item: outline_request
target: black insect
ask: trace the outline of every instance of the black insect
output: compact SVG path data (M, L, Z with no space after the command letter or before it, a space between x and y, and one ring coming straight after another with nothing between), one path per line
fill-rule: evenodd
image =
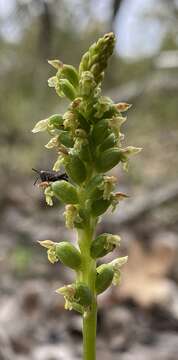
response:
M36 172L38 175L34 183L35 186L37 182L39 178L40 178L42 182L54 182L60 180L64 180L68 181L68 177L66 173L62 173L62 174L58 172L52 171L39 170L32 168L32 170Z

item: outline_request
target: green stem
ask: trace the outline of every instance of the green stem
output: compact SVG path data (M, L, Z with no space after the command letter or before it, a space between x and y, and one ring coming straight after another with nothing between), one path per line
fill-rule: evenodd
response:
M96 300L94 300L90 311L86 313L83 317L83 359L86 360L95 360L96 358L96 335L97 315L97 307Z
M90 257L90 247L94 231L95 225L90 223L86 229L78 230L78 240L82 256L82 279L89 287L92 293L93 301L91 307L84 313L83 318L83 360L96 360L96 337L97 315L97 305L95 289L96 265L96 261Z

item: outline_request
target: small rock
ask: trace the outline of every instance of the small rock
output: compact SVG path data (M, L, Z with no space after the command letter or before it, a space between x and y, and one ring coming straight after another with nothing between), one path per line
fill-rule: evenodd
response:
M67 359L73 360L77 360L77 358L73 356L66 343L66 346L58 345L60 346L54 345L46 345L40 346L35 349L32 354L32 359L35 360L69 360Z

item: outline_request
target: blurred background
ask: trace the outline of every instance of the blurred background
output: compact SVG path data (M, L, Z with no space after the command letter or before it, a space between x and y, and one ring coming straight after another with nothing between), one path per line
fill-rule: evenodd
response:
M76 313L64 311L62 298L54 292L61 284L72 282L73 274L61 265L49 265L45 254L36 241L48 239L55 241L67 239L74 241L74 235L64 229L63 207L48 208L39 187L33 187L34 177L31 168L50 169L57 155L43 147L47 140L45 135L32 135L31 130L37 121L64 110L66 104L47 85L47 79L54 73L47 63L47 59L60 58L63 62L77 65L90 44L107 31L116 32L117 44L115 53L110 61L103 88L104 93L110 96L115 102L125 101L133 104L124 127L127 145L142 146L143 150L138 156L131 159L129 172L125 173L120 169L114 169L113 173L118 176L118 190L127 192L130 196L111 217L108 213L100 224L98 231L116 232L122 236L122 244L118 254L129 254L129 263L125 266L121 286L108 291L99 298L98 327L98 359L109 360L177 360L178 304L178 185L177 180L178 158L178 48L178 0L90 0L0 0L0 133L0 166L1 170L0 185L0 250L0 360L81 360L81 318Z

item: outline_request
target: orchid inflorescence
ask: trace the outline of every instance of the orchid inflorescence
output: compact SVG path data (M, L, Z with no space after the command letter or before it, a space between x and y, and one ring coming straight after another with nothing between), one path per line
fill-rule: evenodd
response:
M106 233L95 236L96 226L103 214L109 209L114 210L119 202L128 196L122 192L113 192L117 184L117 178L106 173L120 163L127 169L129 156L138 153L141 149L130 146L124 148L122 144L124 136L121 132L121 126L126 120L125 112L132 106L124 102L115 104L111 99L101 94L101 84L108 61L113 52L115 41L114 33L108 33L91 46L83 56L78 69L70 65L64 64L58 60L50 60L49 64L56 68L56 75L48 79L49 86L54 88L59 97L65 97L71 101L64 115L56 114L38 122L32 131L36 133L47 130L51 137L49 142L44 146L48 149L57 149L57 158L53 167L54 172L64 168L70 180L62 180L48 182L43 186L47 204L53 206L53 197L66 205L64 214L67 228L76 228L78 238L78 248L66 241L56 242L49 240L40 241L41 245L47 249L48 258L51 263L60 261L65 265L74 270L76 274L75 282L59 289L56 291L64 296L66 309L73 309L81 313L83 317L84 360L95 360L96 315L97 311L97 296L102 293L112 284L119 284L121 277L121 268L127 261L127 256L118 258L108 263L97 266L97 260L111 252L120 245L120 236Z

